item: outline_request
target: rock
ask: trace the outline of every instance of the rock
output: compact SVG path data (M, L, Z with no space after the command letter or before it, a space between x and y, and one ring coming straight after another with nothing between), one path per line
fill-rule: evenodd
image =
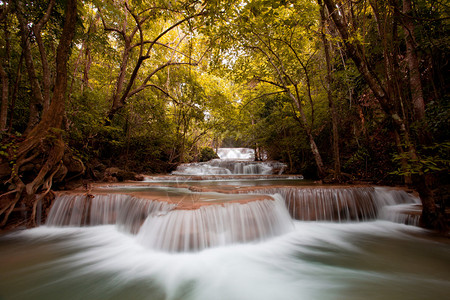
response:
M128 171L120 170L117 174L117 176L116 177L120 180L118 181L135 180L136 174L136 173Z
M83 186L83 180L81 178L77 178L79 179L72 180L68 182L66 182L63 188L66 190L74 190L79 188Z
M86 168L81 160L75 157L70 153L65 153L63 158L63 162L67 169L68 174L72 175L79 174L84 174Z
M145 176L141 174L137 174L135 177L135 180L138 181L144 181L145 177Z
M66 176L68 172L68 169L64 163L56 173L53 178L53 182L59 182L63 181Z
M118 182L119 180L118 181L117 177L112 176L108 175L104 177L102 181L107 182Z
M104 172L106 177L107 176L112 176L117 177L117 175L121 170L119 168L115 167L110 167L112 168L107 168Z
M129 180L136 181L136 180L141 181L144 179L142 175L140 176L133 172L129 171L122 170L116 167L106 168L104 175L104 177L103 181L110 182L117 182L117 181L121 182Z

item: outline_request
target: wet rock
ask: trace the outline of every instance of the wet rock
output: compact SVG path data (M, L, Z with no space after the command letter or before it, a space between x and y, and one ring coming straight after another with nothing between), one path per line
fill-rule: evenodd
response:
M121 182L130 180L133 181L141 181L144 179L142 175L139 175L134 172L122 170L122 169L116 167L112 167L106 169L104 174L103 181L108 182Z

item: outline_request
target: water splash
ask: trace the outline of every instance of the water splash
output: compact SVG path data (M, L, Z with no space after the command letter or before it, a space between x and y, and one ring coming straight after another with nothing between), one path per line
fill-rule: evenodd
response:
M258 241L282 234L292 229L292 221L281 197L277 196L273 199L269 197L261 197L207 193L194 193L185 189L172 189L172 203L154 196L155 200L144 198L138 198L138 192L133 196L125 194L92 194L88 195L72 194L61 195L57 197L46 222L46 226L69 226L76 227L115 224L121 231L137 235L138 240L143 244L154 249L169 251L198 251L206 248L253 241Z
M217 152L218 155L220 159L227 160L254 160L255 158L255 152L253 149L247 148L219 148Z
M176 171L172 172L173 175L195 175L199 176L210 175L261 175L282 174L286 167L286 164L274 161L270 161L260 162L254 161L254 150L247 148L219 148L218 153L220 159L214 159L207 162L193 163L189 163L178 166Z
M407 217L400 217L400 210L390 209L405 204L420 204L420 199L402 190L391 189L380 187L275 187L264 188L251 189L252 193L271 194L280 194L285 199L286 205L291 215L294 219L306 221L329 221L338 222L361 221L373 220L378 218L400 222L407 219ZM407 222L415 225L415 221L412 220ZM241 192L248 193L248 189Z
M142 224L149 215L154 215L160 213L166 213L175 207L175 205L164 201L155 201L144 199L140 199L129 195L117 194L101 194L91 195L68 194L58 196L55 200L46 222L47 226L73 226L77 227L84 226L91 226L111 224L115 224L121 229L130 233L136 233Z
M225 203L221 205L208 205L192 210L175 210L153 217L148 217L137 235L138 240L143 244L155 249L172 252L181 251L197 251L207 248L254 241L259 241L286 233L293 229L292 221L280 196L276 196L275 200L267 200L253 201L246 203Z
M274 173L281 174L286 167L284 164L277 162L263 162L241 161L236 161L215 159L208 162L194 163L183 164L177 167L176 171L172 172L173 175L195 175L199 176L208 175L270 175Z

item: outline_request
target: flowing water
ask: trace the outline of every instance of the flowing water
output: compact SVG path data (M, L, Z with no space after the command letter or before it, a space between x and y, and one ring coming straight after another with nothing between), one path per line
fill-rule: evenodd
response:
M447 299L450 294L450 243L448 238L438 237L416 226L420 210L418 198L402 190L379 187L336 187L314 186L292 177L255 179L233 178L233 174L221 175L219 180L192 180L189 174L179 174L160 180L97 187L89 193L60 193L44 226L0 236L0 299L193 299L197 300L338 299ZM238 164L251 150L221 150L221 156L228 155L227 163L232 164L231 155Z

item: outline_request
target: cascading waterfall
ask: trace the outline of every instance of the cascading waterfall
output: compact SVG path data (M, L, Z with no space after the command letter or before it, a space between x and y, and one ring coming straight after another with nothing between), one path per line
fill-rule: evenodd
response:
M253 149L247 148L220 148L216 151L220 159L227 160L254 160L255 158L255 152Z
M292 222L282 199L278 195L273 199L265 199L249 201L214 204L207 203L195 209L179 209L178 204L170 203L164 200L153 200L122 194L91 194L87 195L68 194L57 197L46 222L46 226L91 226L113 224L125 232L136 234L140 243L153 249L172 252L179 251L198 251L206 248L246 242L262 240L285 233L293 229ZM231 195L232 200L237 197Z
M153 215L163 214L173 209L176 205L164 201L160 201L141 199L128 195L118 194L104 194L88 195L68 194L57 197L48 216L46 226L91 226L111 224L115 224L125 231L132 233L137 233L142 224L148 216Z
M242 148L220 148L218 152L220 159L214 159L208 162L192 163L183 164L177 167L176 171L172 172L173 175L194 175L198 176L205 175L267 175L276 174L280 175L286 167L286 165L282 163L274 161L259 162L253 161L254 157L254 153L252 149Z
M337 299L356 300L369 298L406 300L417 299L447 299L450 292L448 267L450 263L449 239L437 237L418 227L404 225L416 223L420 215L419 198L402 190L380 187L350 187L306 186L303 180L279 176L237 176L231 179L226 176L207 176L191 177L170 175L159 178L149 178L146 182L109 185L95 185L88 195L84 191L57 194L45 226L0 236L0 299L88 300L105 299L165 300L170 299L203 300L266 300ZM230 158L207 164L209 168L224 168L230 172L245 173L244 167L256 168L259 164L251 161L250 150L233 149L220 153Z
M149 248L171 252L197 251L207 248L252 241L260 241L292 231L292 219L307 221L323 221L344 222L383 219L415 225L419 219L404 211L419 203L419 199L401 190L384 188L362 187L333 188L325 187L263 187L251 189L252 194L271 194L274 200L259 200L236 202L207 203L191 209L184 209L176 204L162 200L141 198L124 194L100 194L82 195L72 194L62 195L57 198L47 220L47 226L90 226L114 224L123 231L137 235L139 242ZM238 195L228 194L229 199L233 200ZM249 192L245 190L237 193Z
M244 204L238 203L225 203L221 205L208 205L192 210L172 210L166 214L155 217L148 217L137 235L138 240L151 248L172 252L181 251L197 251L207 248L254 241L259 241L286 233L294 228L282 199L278 197L275 201L271 200L252 201Z
M252 193L271 194L280 194L285 200L287 208L293 218L298 220L309 221L314 221L318 220L340 222L373 220L378 218L387 220L396 221L401 223L406 222L412 225L418 225L418 217L412 217L406 213L408 209L420 203L420 199L402 190L393 189L378 187L349 187L345 188L339 187L272 187L268 188L255 188L251 190ZM399 210L400 206L404 210ZM248 193L245 189L243 192Z

